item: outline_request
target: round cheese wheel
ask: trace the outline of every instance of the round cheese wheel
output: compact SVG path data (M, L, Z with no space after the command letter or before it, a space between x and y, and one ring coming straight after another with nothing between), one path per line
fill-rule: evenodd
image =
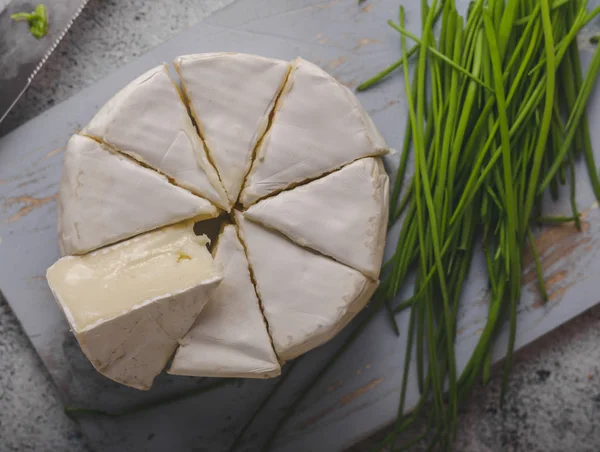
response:
M300 58L290 62L234 52L178 56L174 63L178 81L163 64L138 77L106 103L67 147L59 200L59 246L64 255L83 255L183 221L195 220L197 231L212 237L211 249L214 260L221 270L222 280L211 291L209 301L188 331L175 338L179 345L168 372L181 375L269 378L280 374L280 365L330 340L365 306L378 284L387 228L389 182L381 158L389 148L352 92L319 67Z

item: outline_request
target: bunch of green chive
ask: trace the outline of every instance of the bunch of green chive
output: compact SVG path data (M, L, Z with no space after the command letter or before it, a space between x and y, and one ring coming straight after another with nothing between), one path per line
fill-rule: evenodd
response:
M600 67L600 50L596 50L584 79L576 40L578 32L600 13L600 7L588 12L586 0L477 0L470 3L466 17L459 15L454 1L421 1L422 33L420 39L405 29L404 8L400 7L398 22L387 22L399 33L402 58L357 88L360 92L380 82L398 69L402 69L405 83L408 115L400 163L391 197L390 225L402 219L396 253L385 264L381 284L372 302L372 309L335 355L296 399L266 444L267 449L307 392L360 335L366 325L380 309L385 308L397 334L396 313L410 309L405 363L397 419L391 432L382 441L377 450L404 450L425 438L433 449L450 450L456 429L457 410L477 382L489 380L493 341L507 320L510 333L504 368L501 400L504 396L514 348L524 251L529 246L536 265L540 294L547 299L543 276L531 229L541 223L571 222L580 229L581 223L575 200L575 161L583 156L596 198L600 201L600 184L592 150L585 108ZM466 367L458 374L454 351L461 294L478 240L483 246L489 281L489 308L487 321ZM570 184L571 217L542 217L542 196L547 189L555 200L561 185ZM413 353L421 397L413 412L405 413L407 385ZM403 443L402 433L421 416L427 416L427 430L415 440ZM417 274L412 297L396 305L394 301L413 270ZM414 155L415 171L407 183L407 168L411 151ZM435 24L441 20L439 37L433 33ZM415 43L409 49L407 39Z

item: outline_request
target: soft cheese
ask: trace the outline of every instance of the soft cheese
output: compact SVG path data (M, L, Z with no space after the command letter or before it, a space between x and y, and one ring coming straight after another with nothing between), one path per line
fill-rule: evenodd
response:
M356 161L322 178L265 199L253 205L246 211L245 216L250 219L282 233L298 244L308 247L333 258L362 272L373 279L378 279L383 256L388 217L389 180L380 158L364 158ZM316 218L319 223L315 226Z
M190 330L181 341L169 371L170 374L212 377L231 377L264 378L273 377L280 374L280 366L276 357L250 276L248 262L242 245L239 240L235 226L226 225L220 234L214 254L215 261L223 267L223 280L212 294L211 299Z
M175 66L179 74L193 114L212 160L216 167L232 204L237 201L244 179L250 168L255 147L267 128L269 115L282 88L291 66L288 62L254 55L235 53L209 53L180 56L175 61Z
M193 222L186 222L157 230L83 256L67 256L56 262L47 272L48 283L57 301L63 310L85 354L99 372L120 383L140 389L149 389L155 376L159 374L177 347L178 341L189 329L209 298L210 291L223 279L221 269L214 262L206 247L208 240L205 236L196 236L193 231Z
M264 136L257 150L256 158L248 175L240 200L246 207L264 197L298 183L321 176L362 157L380 155L387 152L387 145L369 117L351 91L317 66L298 57L295 62L275 109L271 127Z
M58 202L58 226L59 244L62 254L82 254L153 229L190 218L204 219L218 216L219 210L208 201L170 183L167 178L113 151L88 137L74 135L70 140L66 150Z
M156 67L130 83L103 106L87 126L68 143L58 202L59 247L65 256L49 269L46 278L83 350L98 371L123 384L146 390L171 358L171 374L216 377L267 378L281 374L280 365L330 340L366 305L378 284L387 223L389 182L380 158L388 150L385 142L352 92L318 67L299 58L290 62L236 53L215 53L177 57L175 61L184 96L164 65ZM232 216L220 216L226 209Z
M236 211L236 220L248 253L248 258L255 277L257 293L260 298L278 358L283 361L292 359L326 342L334 336L361 310L371 297L378 284L358 271L324 256L316 254L293 243L283 236L245 219L242 213Z
M129 84L104 105L84 129L82 133L99 139L175 180L178 184L211 201L220 207L228 210L230 206L224 189L214 168L209 161L202 142L188 114L187 109L176 86L170 76L166 65L160 65L144 74Z

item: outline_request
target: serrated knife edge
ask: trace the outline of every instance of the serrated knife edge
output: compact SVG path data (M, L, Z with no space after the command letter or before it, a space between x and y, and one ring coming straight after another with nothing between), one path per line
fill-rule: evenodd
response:
M59 35L54 41L50 48L45 52L43 56L27 78L27 81L21 90L10 105L8 109L1 113L0 118L0 122L2 122L6 116L11 110L26 90L29 87L35 76L41 69L61 41L69 30L74 22L81 13L89 1L90 0L83 0L83 1Z

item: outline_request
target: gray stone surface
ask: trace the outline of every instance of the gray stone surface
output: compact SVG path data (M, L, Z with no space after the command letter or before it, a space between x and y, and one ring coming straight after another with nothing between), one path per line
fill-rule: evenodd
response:
M76 424L64 415L57 390L32 346L22 330L18 321L1 295L0 297L0 451L49 451L82 452L88 450Z
M498 368L490 385L478 388L469 403L461 409L456 451L600 451L600 306L519 353L511 381L509 394L504 410L499 410L498 401L500 373ZM189 26L196 23L206 14L233 0L185 0L174 2L92 0L24 96L0 127L1 136L52 105L61 101ZM59 397L46 372L5 301L0 296L0 451L83 451L88 450L75 425L63 413ZM353 452L368 451L374 439L353 448Z

